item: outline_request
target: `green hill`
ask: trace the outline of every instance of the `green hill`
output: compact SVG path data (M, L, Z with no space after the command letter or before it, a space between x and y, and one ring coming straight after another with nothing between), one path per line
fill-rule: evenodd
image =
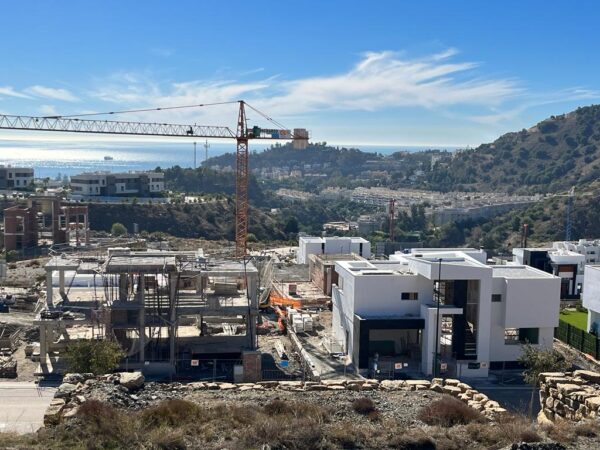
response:
M570 113L549 118L528 129L505 134L492 143L482 145L472 150L459 151L449 164L436 166L429 176L430 188L444 191L455 190L537 192L552 192L567 191L572 185L581 186L600 178L600 104L581 108Z

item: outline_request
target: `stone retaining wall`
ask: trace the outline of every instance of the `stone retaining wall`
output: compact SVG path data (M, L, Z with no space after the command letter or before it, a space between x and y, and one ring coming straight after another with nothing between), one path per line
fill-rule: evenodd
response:
M193 382L185 384L173 384L173 390L181 390L191 392L203 390L236 391L254 391L275 390L295 392L338 391L351 391L364 392L376 390L383 391L433 391L453 396L459 399L491 420L507 411L496 402L456 379L447 379L435 378L431 381L427 380L389 380L353 379L326 380L318 382L310 381L263 381L255 383ZM75 416L79 405L86 401L86 393L95 383L117 384L133 394L144 388L144 376L139 372L133 373L121 373L98 377L88 374L67 374L55 394L55 398L47 410L44 420L45 425L54 425L61 421Z
M600 373L586 370L577 370L573 372L550 372L540 374L540 403L542 408L539 420L547 419L553 421L560 418L575 421L600 417Z

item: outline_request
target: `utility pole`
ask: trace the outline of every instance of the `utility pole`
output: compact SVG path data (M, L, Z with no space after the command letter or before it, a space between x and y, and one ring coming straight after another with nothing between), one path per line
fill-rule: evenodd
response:
M193 144L194 146L194 166L193 164L194 170L195 170L197 166L196 161L196 144L197 144L194 140Z
M206 139L204 144L205 154L205 167L207 167L208 154L208 150L210 147L210 145Z

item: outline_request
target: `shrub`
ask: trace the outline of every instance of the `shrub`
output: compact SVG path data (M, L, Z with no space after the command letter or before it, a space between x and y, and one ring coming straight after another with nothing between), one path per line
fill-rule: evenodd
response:
M404 450L436 450L437 446L435 440L420 429L414 430L406 429L391 438L389 442L389 447L392 448Z
M167 426L173 427L195 422L204 416L204 412L202 408L196 404L188 401L177 399L172 399L164 401L153 407L144 410L141 415L143 423L148 427Z
M366 397L362 397L357 399L352 402L352 406L354 411L360 414L369 415L376 412L376 407L374 403L371 399Z
M477 411L473 409L459 400L452 397L445 396L441 399L436 401L425 407L419 412L418 417L420 420L429 425L437 425L445 427L451 427L458 424L467 424L473 422L483 422L483 416Z
M105 374L115 369L125 354L120 346L116 341L108 340L79 340L68 345L65 354L65 358L70 372L79 373L93 373L97 375Z
M118 223L113 223L112 227L111 228L111 234L115 236L123 236L127 234L128 232L126 227L122 224L117 222Z

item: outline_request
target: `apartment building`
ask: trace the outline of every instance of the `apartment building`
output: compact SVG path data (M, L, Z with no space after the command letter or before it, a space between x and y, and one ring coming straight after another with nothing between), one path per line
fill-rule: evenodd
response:
M560 297L560 278L525 265L504 266L490 266L462 251L432 251L425 250L419 253L391 255L388 261L336 261L338 283L332 287L333 314L332 319L332 334L352 360L354 366L359 373L373 377L375 368L387 367L402 372L433 374L437 347L439 371L446 376L467 377L486 377L489 370L514 366L522 351L522 344L526 342L545 348L552 348L554 328L558 325Z
M299 246L297 256L297 264L308 264L310 259L310 255L321 254L353 254L366 258L370 258L371 254L371 247L370 242L363 238L357 237L321 237L301 236L299 239Z
M71 177L71 187L73 195L78 196L128 196L149 197L163 192L165 188L164 183L164 173L160 172L134 172L120 173L95 172L76 175Z
M582 297L583 306L588 310L588 315L587 330L598 335L600 334L600 264L589 264L585 266L584 273L584 285Z
M0 190L17 190L27 188L33 184L34 176L34 168L16 167L0 165Z

